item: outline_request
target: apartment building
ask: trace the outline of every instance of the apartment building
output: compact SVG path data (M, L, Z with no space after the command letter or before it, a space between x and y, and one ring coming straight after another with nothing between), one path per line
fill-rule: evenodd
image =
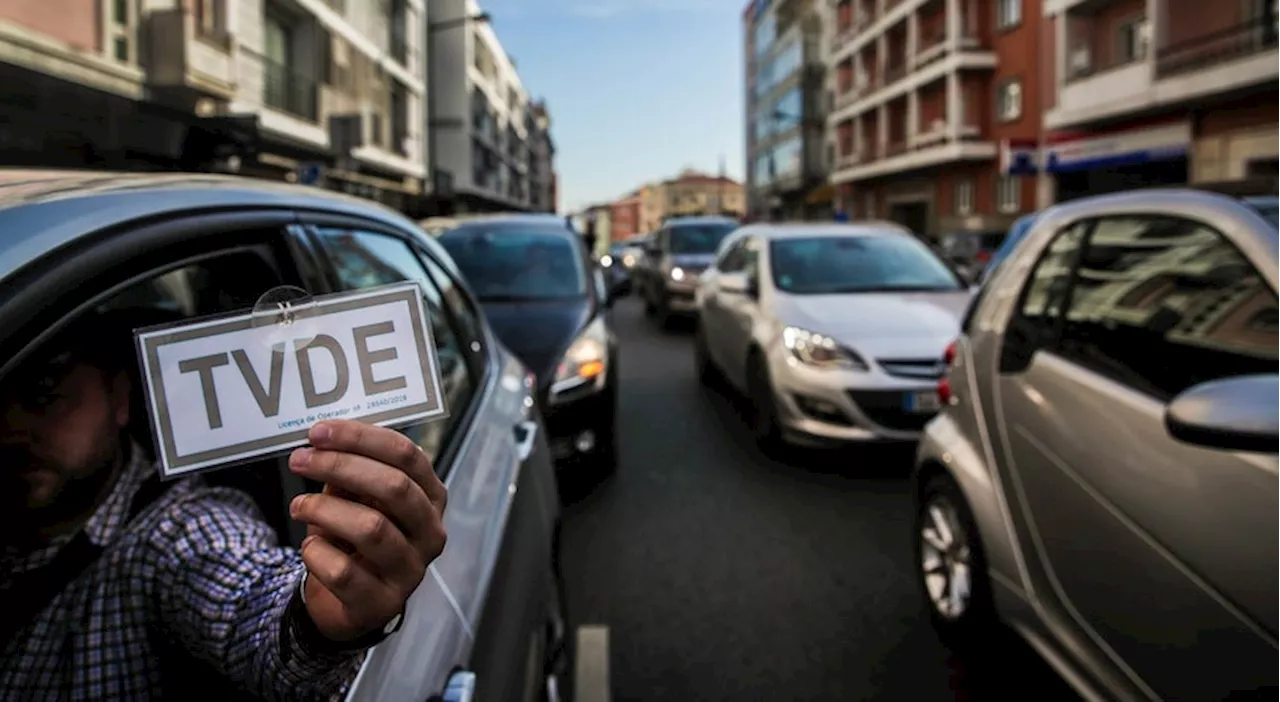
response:
M545 101L537 101L530 106L534 119L534 130L530 137L531 149L530 176L530 210L553 213L557 211L554 159L556 149L551 133L551 119Z
M134 170L166 170L195 166L185 145L201 121L193 114L170 110L147 100L149 89L148 63L143 60L144 20L134 3L91 0L44 0L40 2L0 2L0 161L3 165ZM210 85L211 91L226 86Z
M613 202L610 207L611 211L610 216L612 228L611 233L613 241L621 241L647 232L640 228L641 223L642 197L641 190L636 190Z
M1058 200L1119 190L1141 184L1270 179L1274 184L1280 147L1277 84L1280 79L1276 0L1259 0L1201 3L1178 0L1045 0L1045 43L1051 47L1052 60L1048 62L1051 90L1044 121L1049 131L1044 149L1036 161L1052 176Z
M0 3L0 69L6 99L0 110L12 136L0 139L0 159L9 164L96 167L131 170L217 170L329 187L380 200L396 209L412 210L424 178L421 107L424 88L421 48L425 25L423 0L390 0L378 3L330 0L50 0L38 3Z
M810 193L826 183L829 165L824 141L825 65L823 49L823 33L830 7L827 0L751 0L744 13L745 99L747 209L753 218L803 218L810 207Z
M1043 71L1039 39L1041 0L838 0L835 11L835 33L829 49L829 67L834 76L834 105L828 120L836 163L831 176L842 211L854 219L883 218L901 222L922 235L937 236L947 232L1001 230L1037 205L1037 179L1004 164L1011 149L1003 144L1036 143L1041 134Z
M448 182L452 197L451 207L457 212L534 209L542 196L534 196L535 185L546 185L530 175L546 166L532 163L535 143L546 137L540 136L539 114L550 129L545 105L533 106L513 63L475 0L430 0L428 30L432 87L427 125L434 132L429 149L436 180Z

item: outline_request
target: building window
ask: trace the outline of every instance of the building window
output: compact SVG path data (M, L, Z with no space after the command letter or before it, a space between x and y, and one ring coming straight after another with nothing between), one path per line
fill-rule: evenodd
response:
M1020 80L1014 79L1002 83L997 90L997 114L1000 121L1005 122L1017 121L1022 116L1022 88Z
M997 211L1003 214L1009 214L1019 212L1021 208L1021 179L1017 176L1000 176L997 183L996 194L996 203Z
M196 21L196 31L201 37L212 38L222 37L226 33L225 0L195 0L194 8Z
M1019 24L1021 20L1021 10L1022 0L997 0L997 28L1004 29L1013 27Z
M110 5L111 15L107 24L109 44L111 48L112 57L116 60L123 63L132 63L134 59L132 49L133 3L128 0L111 0Z
M974 182L970 179L966 179L956 183L955 200L955 213L958 215L968 215L973 212L974 204Z
M1117 29L1116 44L1116 65L1132 62L1140 61L1146 58L1147 54L1149 34L1149 24L1144 16L1121 24Z

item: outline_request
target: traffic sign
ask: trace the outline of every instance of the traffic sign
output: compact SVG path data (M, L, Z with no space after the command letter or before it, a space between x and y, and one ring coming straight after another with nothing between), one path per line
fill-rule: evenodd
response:
M323 174L323 168L322 164L311 162L299 164L296 175L298 183L304 185L314 185L318 184Z

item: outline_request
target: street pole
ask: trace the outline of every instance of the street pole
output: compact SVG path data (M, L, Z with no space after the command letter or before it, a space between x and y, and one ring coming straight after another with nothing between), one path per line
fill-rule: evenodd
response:
M434 81L432 72L435 61L432 38L436 32L448 30L461 26L465 27L472 22L487 22L491 19L488 12L481 12L477 14L427 24L424 40L425 67L424 72L424 100L427 112L427 174L431 184L432 197L435 202L435 216L442 214L437 175L437 145L436 134L438 127L436 116L436 101L434 95Z

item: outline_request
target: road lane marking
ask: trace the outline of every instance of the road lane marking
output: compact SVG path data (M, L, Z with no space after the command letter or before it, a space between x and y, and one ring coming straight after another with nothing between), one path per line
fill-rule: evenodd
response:
M611 702L611 691L609 661L609 627L602 625L585 625L578 628L576 636L574 682L575 702Z

